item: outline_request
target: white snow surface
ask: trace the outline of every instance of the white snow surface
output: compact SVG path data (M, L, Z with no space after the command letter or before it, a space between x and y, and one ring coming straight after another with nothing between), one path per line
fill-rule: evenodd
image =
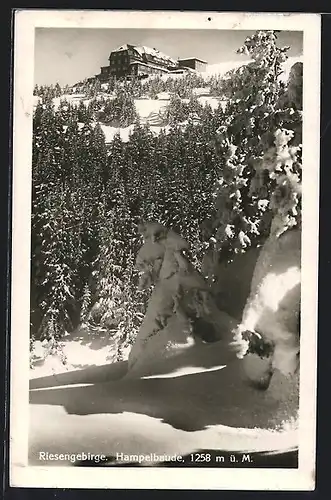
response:
M203 75L210 77L210 75L214 75L223 76L229 71L252 62L252 60L243 58L242 60L230 61L223 62L219 63L211 64L208 65L205 73L200 73Z
M170 99L167 99L165 104L165 100L154 99L135 99L135 103L136 109L138 113L141 118L148 118L148 116L152 113L158 113L165 110L166 106Z
M134 126L135 125L131 125L127 127L115 127L102 124L100 124L101 128L105 135L105 140L107 145L108 144L113 140L114 136L119 134L122 140L122 141L127 142L129 141L130 134L132 133Z
M93 331L88 329L82 325L79 330L71 334L66 333L61 342L60 349L61 353L57 354L49 354L49 345L45 342L36 341L33 352L36 362L35 366L30 371L30 378L32 379L71 371L92 366L100 366L112 361L114 356L114 340L110 334L101 329Z
M176 454L182 456L199 450L260 451L289 450L297 445L296 413L297 397L297 380L287 380L278 373L267 393L256 391L243 382L240 361L234 355L230 360L225 343L217 342L216 344L194 346L167 360L155 359L154 374L148 378L126 378L126 362L89 368L31 380L29 450L31 464L38 464L38 455L40 450L56 453L96 453L114 456L118 453L131 454Z

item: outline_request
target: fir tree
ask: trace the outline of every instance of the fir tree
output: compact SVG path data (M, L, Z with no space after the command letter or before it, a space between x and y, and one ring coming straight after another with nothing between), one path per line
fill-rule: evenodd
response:
M231 252L245 251L249 246L262 242L268 234L273 210L271 201L274 191L278 189L278 180L287 175L284 170L284 165L277 166L277 136L281 142L285 152L287 142L281 138L283 133L281 129L285 126L286 117L294 113L290 109L279 109L279 104L286 88L279 78L288 47L278 48L277 43L277 34L273 31L259 31L254 35L246 39L244 46L238 51L249 55L254 61L231 72L230 77L223 82L223 90L229 99L219 128L216 147L219 155L219 179L215 187L216 202L211 234L215 236L220 250ZM285 198L293 196L293 205L288 201L289 212L285 218L290 225L295 225L299 206L299 197L288 184L288 193ZM291 147L287 153L292 157L289 175L300 181L300 149ZM299 113L295 113L297 123L301 121ZM279 173L274 172L276 167Z
M174 124L184 122L189 116L189 110L187 104L183 103L181 98L180 98L179 94L174 94L176 95L172 95L167 109L167 119L169 124Z
M61 87L58 82L57 82L54 89L54 97L60 97L62 95L62 91Z
M79 122L83 123L87 123L92 120L90 119L92 118L90 109L86 107L86 106L82 100L79 103L77 111L77 118Z

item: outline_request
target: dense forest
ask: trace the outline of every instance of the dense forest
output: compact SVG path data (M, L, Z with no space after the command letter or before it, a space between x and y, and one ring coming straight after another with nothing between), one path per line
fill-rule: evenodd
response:
M60 339L65 332L82 323L108 328L118 340L118 356L120 360L122 346L133 342L145 312L149 291L138 291L134 261L141 242L137 225L142 221L157 221L179 232L190 244L192 262L199 270L206 251L216 252L219 259L231 259L232 255L264 241L269 231L272 218L279 217L280 231L300 223L301 143L302 101L293 99L288 91L288 86L279 79L288 49L277 46L277 33L273 31L260 31L247 39L239 51L251 56L252 62L232 71L229 78L213 80L214 92L227 98L227 104L214 110L208 105L201 105L193 93L193 89L203 85L198 74L171 82L155 79L148 82L128 82L122 85L115 83L111 90L116 98L99 100L97 86L89 89L91 100L87 108L83 103L75 106L63 100L56 109L52 100L65 91L59 86L39 87L34 92L42 98L33 112L33 166L31 296L31 339ZM147 126L140 123L134 104L134 97L141 95L153 97L162 90L173 93L166 115L170 130L155 136ZM118 134L108 146L99 123L115 122L120 126L135 124L128 142L123 142Z

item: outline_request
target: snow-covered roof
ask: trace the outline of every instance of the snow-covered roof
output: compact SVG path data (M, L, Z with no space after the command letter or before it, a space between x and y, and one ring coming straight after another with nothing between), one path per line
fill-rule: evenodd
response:
M112 51L112 52L116 52L128 50L129 47L128 44L125 44L123 45Z
M171 71L171 73L177 73L181 72L180 73L186 72L197 73L195 72L197 71L192 68L184 66L180 66L179 68Z
M185 57L187 58L182 58L178 59L178 62L186 61L191 60L195 60L203 63L208 64L207 61L201 59L197 57Z
M134 61L130 63L130 66L137 65L139 65L152 68L154 69L158 69L163 71L164 72L169 72L166 68L159 66L156 65L151 63L145 63L141 61Z
M177 65L177 61L169 56L165 54L154 48L151 48L146 46L142 46L136 47L137 46L133 47L140 53L143 52L146 54L159 58Z
M169 63L176 64L177 64L177 61L169 56L165 54L154 48L151 48L146 46L132 45L128 44L124 44L111 52L119 52L127 50L132 47L135 50L142 56L145 54L161 59Z

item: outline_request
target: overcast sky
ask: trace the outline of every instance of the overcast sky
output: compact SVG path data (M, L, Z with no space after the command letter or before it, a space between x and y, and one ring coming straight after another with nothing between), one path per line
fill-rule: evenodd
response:
M35 83L39 85L46 84L54 84L58 82L62 85L75 83L100 72L100 67L108 65L108 59L110 52L119 46L126 43L138 45L145 45L159 50L176 59L194 56L205 60L210 64L231 61L243 60L244 57L236 54L236 50L252 32L241 30L210 30L114 29L58 28L37 28L35 40ZM280 46L290 45L291 49L288 54L292 56L302 55L302 32L281 32L278 39Z

